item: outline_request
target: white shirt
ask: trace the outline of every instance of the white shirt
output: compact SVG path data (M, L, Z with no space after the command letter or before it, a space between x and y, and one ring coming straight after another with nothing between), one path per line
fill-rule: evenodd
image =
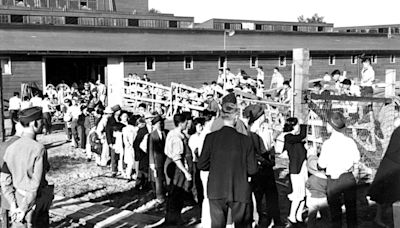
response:
M264 73L265 72L262 71L258 72L257 76L257 80L262 80L264 83L264 77L265 79ZM283 85L283 82L282 83Z
M196 162L197 160L197 158L195 154L196 148L198 151L197 150L198 155L202 152L198 150L202 147L202 146L204 139L201 134L196 133L192 135L191 135L189 139L188 144L192 152L193 161Z
M42 111L43 113L50 112L51 112L51 104L49 100L44 100L43 99L42 104L41 108L42 106Z
M13 98L12 96L9 100L9 110L20 110L21 106L21 99L15 96Z
M279 88L283 87L284 79L284 78L280 72L277 72L272 75L271 85L271 88ZM272 86L274 84L276 84L276 86Z
M32 107L32 105L30 101L22 101L21 104L21 110L22 110Z
M373 82L375 78L375 73L371 65L367 67L362 69L361 73L362 77L360 85L363 86L372 86Z
M318 165L322 168L326 168L326 175L330 175L332 179L338 179L341 174L347 173L352 171L354 164L360 162L360 153L356 144L353 139L350 138L341 133L334 131L329 139L324 142L322 146L320 156L318 161Z
M42 105L42 99L39 97L32 97L30 101L32 105L32 107L41 107Z

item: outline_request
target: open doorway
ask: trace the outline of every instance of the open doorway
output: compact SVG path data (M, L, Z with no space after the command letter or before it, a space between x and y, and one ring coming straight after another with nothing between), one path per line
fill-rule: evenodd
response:
M46 58L46 83L56 85L63 82L70 86L74 83L81 85L85 82L93 81L93 83L99 79L103 84L105 81L105 70L107 63L107 58L85 58L79 57L75 58L71 57L62 58L58 58Z

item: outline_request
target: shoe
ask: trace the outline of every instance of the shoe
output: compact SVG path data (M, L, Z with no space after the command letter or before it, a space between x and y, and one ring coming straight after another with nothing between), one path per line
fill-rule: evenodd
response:
M288 218L285 228L293 228L297 227L297 223L293 222L291 222Z

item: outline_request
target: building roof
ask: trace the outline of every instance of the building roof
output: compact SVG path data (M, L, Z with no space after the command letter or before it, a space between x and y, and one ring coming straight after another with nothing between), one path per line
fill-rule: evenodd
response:
M104 28L56 26L30 25L0 25L0 53L24 53L28 52L37 53L41 52L50 53L96 53L134 54L153 53L166 54L191 52L206 53L223 52L223 32L210 30L198 29L176 30L120 28ZM395 38L391 39L381 35L333 33L306 33L292 32L287 33L247 31L237 31L234 36L226 38L226 50L232 52L269 52L290 51L294 48L307 48L313 51L400 51L400 39Z

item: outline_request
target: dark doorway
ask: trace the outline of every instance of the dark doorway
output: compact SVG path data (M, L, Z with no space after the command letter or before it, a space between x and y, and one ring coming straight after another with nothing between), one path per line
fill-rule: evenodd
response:
M46 80L47 84L52 83L50 84L56 85L63 81L70 86L74 82L79 84L83 82L86 82L90 81L94 82L99 79L104 83L105 77L105 70L107 63L107 58L46 58Z

